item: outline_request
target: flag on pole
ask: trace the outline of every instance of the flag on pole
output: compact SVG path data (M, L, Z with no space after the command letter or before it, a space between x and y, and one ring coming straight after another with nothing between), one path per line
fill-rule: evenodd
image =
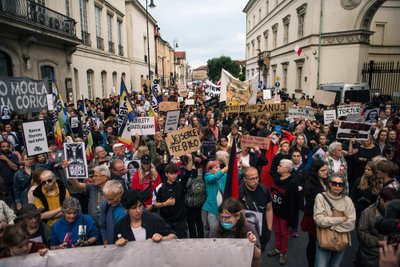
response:
M120 142L124 144L127 148L131 149L133 144L132 143L131 134L129 130L129 125L132 120L136 117L136 115L124 82L121 78L120 95L119 101L118 124L118 137Z
M85 141L86 147L86 156L87 160L92 160L94 156L93 153L93 140L91 130L91 122L90 124L91 119L87 116L87 112L86 109L83 94L82 96L82 104L81 108L82 114L82 122L83 140Z
M61 149L63 148L62 131L62 130L67 123L68 119L67 112L63 102L62 97L58 90L57 85L54 80L53 82L52 80L52 89L54 105L54 112L53 116L52 121L54 125L55 140L60 150Z
M231 148L229 162L227 175L224 193L224 199L231 197L238 199L239 199L239 188L238 167L238 157L236 149L236 141L237 140L233 139L233 143Z
M302 52L302 49L297 43L294 49L294 51L298 54L296 55L300 56Z

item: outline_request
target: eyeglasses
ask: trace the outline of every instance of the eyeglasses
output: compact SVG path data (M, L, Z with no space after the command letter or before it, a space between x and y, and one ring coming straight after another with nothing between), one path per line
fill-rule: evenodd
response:
M345 184L341 182L339 182L331 181L331 185L335 187L338 187L343 188Z
M42 185L46 185L47 183L50 184L53 182L53 179L49 179L41 181L41 183Z

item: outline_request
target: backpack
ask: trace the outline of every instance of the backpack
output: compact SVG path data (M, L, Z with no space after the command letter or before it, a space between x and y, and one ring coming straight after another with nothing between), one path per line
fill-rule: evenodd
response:
M188 182L186 189L185 196L185 203L187 207L201 207L205 201L206 197L206 191L205 184L202 177L200 176L196 176L198 177L191 178Z

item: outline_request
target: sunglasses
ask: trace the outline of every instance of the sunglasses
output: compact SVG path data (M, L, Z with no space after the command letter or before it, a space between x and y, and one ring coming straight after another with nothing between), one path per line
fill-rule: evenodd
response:
M343 188L345 184L341 182L336 182L332 181L331 184L332 186L337 187Z
M43 185L46 185L47 183L50 184L53 182L53 179L46 179L48 180L41 181L42 186Z

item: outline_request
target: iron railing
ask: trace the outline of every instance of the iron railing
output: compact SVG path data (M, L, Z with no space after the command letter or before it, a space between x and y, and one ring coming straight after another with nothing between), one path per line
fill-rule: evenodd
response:
M90 33L83 31L81 31L82 35L83 44L87 46L91 46L91 44Z
M97 48L103 50L104 50L104 42L103 38L99 37L95 38L97 39Z
M15 0L13 1L0 1L0 17L5 17L27 23L31 25L39 26L48 30L54 31L61 34L69 36L76 37L76 27L75 29L76 21L71 18L46 7L35 2L31 0Z

